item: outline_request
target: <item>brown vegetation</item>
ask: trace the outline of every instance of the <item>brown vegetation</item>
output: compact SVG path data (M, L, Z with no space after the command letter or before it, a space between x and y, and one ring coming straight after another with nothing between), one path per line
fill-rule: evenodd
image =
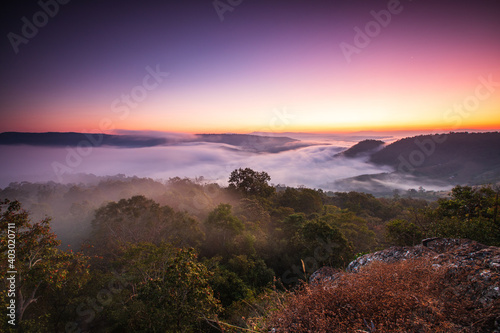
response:
M485 306L477 301L471 293L463 293L468 286L473 287L467 273L450 274L450 270L433 264L427 257L422 259L407 260L389 264L380 262L376 262L365 267L357 273L345 273L337 275L334 281L327 281L317 284L304 286L288 298L286 305L269 316L268 328L276 332L493 332L500 316L500 298Z

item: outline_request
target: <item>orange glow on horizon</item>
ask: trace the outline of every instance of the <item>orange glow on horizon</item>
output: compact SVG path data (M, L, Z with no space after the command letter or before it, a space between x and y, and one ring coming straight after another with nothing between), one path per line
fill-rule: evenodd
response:
M333 125L326 123L321 125L311 124L307 125L295 124L284 126L275 127L263 125L253 125L244 126L235 124L232 126L224 124L207 126L182 124L182 123L170 124L166 126L160 123L150 126L146 123L136 122L109 122L107 117L99 120L88 119L84 122L71 122L69 125L62 122L57 123L53 122L50 124L46 122L35 124L21 124L14 129L18 132L33 132L37 133L46 132L75 132L98 133L113 133L118 130L137 131L151 131L181 133L191 134L210 133L225 133L246 134L254 132L283 133L287 132L324 134L333 133L347 133L367 131L374 132L398 132L411 131L434 132L447 132L471 130L486 131L495 131L500 130L500 119L492 121L487 121L481 120L464 122L457 126L448 123L427 123L423 122L420 124L415 123L389 124L377 123L367 124L349 124L341 125L337 124ZM100 123L107 125L101 128Z

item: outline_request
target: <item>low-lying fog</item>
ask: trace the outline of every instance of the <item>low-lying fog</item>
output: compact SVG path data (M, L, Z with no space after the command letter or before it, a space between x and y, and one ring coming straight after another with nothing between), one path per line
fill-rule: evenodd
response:
M390 143L410 133L385 134L363 133L332 135L301 133L251 133L268 136L286 136L300 141L297 148L274 153L254 152L259 151L220 143L198 142L186 142L184 136L178 134L172 138L172 133L124 133L167 137L176 143L170 145L145 148L81 147L40 147L21 145L0 145L0 188L5 188L12 182L39 182L54 181L64 183L77 183L81 181L75 174L93 174L97 176L111 176L119 174L165 180L172 177L193 178L202 176L208 181L226 185L230 174L234 169L249 167L257 171L266 171L271 177L271 183L295 187L303 185L307 187L341 191L350 190L344 186L339 186L336 182L343 179L368 174L375 174L393 171L390 167L375 165L362 158L354 159L334 156L338 153L365 139L377 139ZM387 185L392 188L406 189L423 185L429 189L434 186L427 184L412 183L410 179L393 179L392 183ZM310 146L301 147L302 144Z
M57 148L22 146L0 146L0 154L3 158L0 176L0 187L6 187L11 182L29 181L33 182L53 180L57 181L73 179L69 174L88 173L100 176L122 174L129 176L149 177L155 179L167 179L171 177L187 177L192 178L201 176L222 185L226 183L231 171L237 168L249 167L259 171L266 171L271 175L272 183L293 186L302 185L313 188L323 188L333 181L358 175L391 171L387 168L375 166L359 159L333 158L335 154L345 149L344 147L325 145L314 146L277 153L256 153L239 150L232 146L209 143L197 143L147 148L94 148L79 152L74 148Z
M304 138L298 135L297 139L307 141L314 139L322 144L275 153L257 153L243 150L237 147L216 143L181 143L177 145L146 148L74 148L19 146L0 146L0 155L3 161L0 170L0 187L5 188L9 183L22 181L37 182L44 181L75 182L75 178L69 176L80 173L94 174L100 176L123 174L127 176L149 177L155 179L167 179L171 177L187 177L192 178L201 176L210 181L225 185L231 171L237 168L249 167L259 171L267 171L272 178L271 183L334 190L331 185L334 181L363 174L371 174L392 171L387 167L375 166L362 159L335 158L334 155L366 138L360 136L339 138L311 136Z
M351 159L335 155L365 138L343 140L338 139L324 140L325 144L318 144L277 153L258 153L226 144L193 142L147 148L94 148L90 149L37 147L22 145L16 146L0 145L0 187L10 199L20 199L36 220L49 216L53 218L52 227L65 244L77 245L88 235L94 210L109 200L117 200L139 194L154 198L178 210L186 210L196 215L200 205L205 205L205 195L198 195L192 198L187 193L184 199L164 195L166 187L143 182L114 187L109 184L96 187L96 178L88 175L109 176L120 174L127 176L149 177L158 180L167 180L174 177L187 178L203 177L209 183L215 182L225 187L230 174L234 169L249 167L258 171L266 171L271 177L271 183L295 187L301 186L336 191L354 190L349 186L358 182L349 180L340 184L335 181L366 174L377 174L393 171L388 167L376 166L363 159ZM364 185L368 189L381 183L400 189L418 188L418 185L392 175ZM30 184L18 184L9 189L4 189L11 183L25 181L33 183L51 181L66 183L92 182L88 187L76 186L37 187ZM215 196L206 203L211 206L202 211L206 213L218 202L227 202L231 198ZM312 142L314 138L300 138Z

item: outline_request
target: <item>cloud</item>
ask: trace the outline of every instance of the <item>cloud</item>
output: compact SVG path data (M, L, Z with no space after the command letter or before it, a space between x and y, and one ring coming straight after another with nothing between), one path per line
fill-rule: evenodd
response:
M165 180L172 177L186 177L193 178L202 176L208 181L225 186L231 172L236 169L248 167L258 171L266 171L271 177L271 183L297 187L301 185L312 188L337 191L348 191L352 190L385 193L394 189L405 190L422 186L427 189L440 190L450 188L449 184L439 183L421 178L394 174L391 167L371 164L366 158L347 158L336 154L354 145L353 135L345 135L345 142L340 135L325 136L312 134L303 134L298 141L285 142L276 145L277 149L267 151L260 146L252 150L253 145L263 145L261 141L249 140L239 145L228 144L230 138L225 138L219 142L198 142L199 137L192 134L156 132L120 131L115 134L136 135L159 138L166 138L174 143L160 146L139 148L95 147L77 163L69 157L71 147L37 147L20 145L16 146L0 145L0 155L3 159L0 169L0 187L6 187L10 182L17 181L41 182L58 180L53 168L54 162L68 167L68 174L91 174L102 176L121 174ZM374 137L370 132L355 137L361 140ZM65 181L74 182L76 177L63 177ZM299 138L293 135L286 135L293 138ZM280 149L289 145L285 150Z
M303 185L307 187L327 189L328 190L334 190L333 183L338 180L363 174L372 174L392 171L391 168L372 165L363 159L349 159L333 156L344 149L343 148L325 145L304 148L294 151L285 152L270 156L254 156L246 162L251 167L267 171L271 176L274 183L284 184L288 186L296 186Z
M102 176L122 173L128 176L150 177L157 179L167 179L171 177L194 177L201 176L224 185L233 169L248 167L269 173L274 184L285 184L289 186L304 185L308 187L327 187L336 180L368 173L388 172L387 168L372 165L362 159L351 159L337 158L333 156L344 148L329 145L313 146L275 153L256 153L237 149L233 146L217 143L199 143L194 142L168 146L123 149L107 147L94 148L88 156L83 156L80 162L66 163L70 152L70 148L58 148L19 146L0 146L0 155L8 157L8 163L1 167L0 186L4 187L13 181L40 181L57 180L53 167L54 162L69 166L71 173L87 173Z
M327 186L337 189L339 191L354 191L384 194L390 193L395 189L405 191L409 189L415 189L422 187L429 191L441 191L451 189L453 186L448 183L434 179L430 179L423 177L417 177L408 174L386 173L378 173L380 174L364 175L337 180Z

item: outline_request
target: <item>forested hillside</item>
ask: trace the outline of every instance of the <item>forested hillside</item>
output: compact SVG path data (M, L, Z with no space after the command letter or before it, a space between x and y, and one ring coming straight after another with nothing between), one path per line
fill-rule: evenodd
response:
M337 155L349 158L363 158L376 165L390 167L392 171L381 173L373 173L337 180L332 185L336 188L343 191L358 191L370 193L380 196L390 195L394 190L403 187L421 187L434 189L441 188L450 188L458 184L472 186L497 182L500 176L500 133L496 132L480 133L471 133L465 132L457 133L452 132L432 135L423 135L401 139L387 145L375 140L365 140Z
M500 133L496 132L484 133L452 133L447 134L423 135L399 140L374 153L370 158L373 163L393 166L398 173L409 173L419 177L441 180L452 183L485 183L493 181L500 175Z
M93 184L15 183L0 191L1 204L1 253L7 253L7 223L17 223L18 298L25 303L16 315L21 327L30 332L120 332L124 331L171 332L217 332L237 327L266 332L265 319L287 288L292 290L321 266L343 268L358 255L394 245L416 245L424 238L436 236L474 239L488 245L500 245L498 190L492 187L455 187L448 198L432 201L402 195L391 198L379 198L360 192L328 192L306 188L272 187L267 172L239 168L230 174L228 188L197 179L173 178L165 182L142 178L112 177ZM6 262L2 262L0 273L5 282ZM9 331L4 320L2 330ZM8 294L1 293L3 303Z

